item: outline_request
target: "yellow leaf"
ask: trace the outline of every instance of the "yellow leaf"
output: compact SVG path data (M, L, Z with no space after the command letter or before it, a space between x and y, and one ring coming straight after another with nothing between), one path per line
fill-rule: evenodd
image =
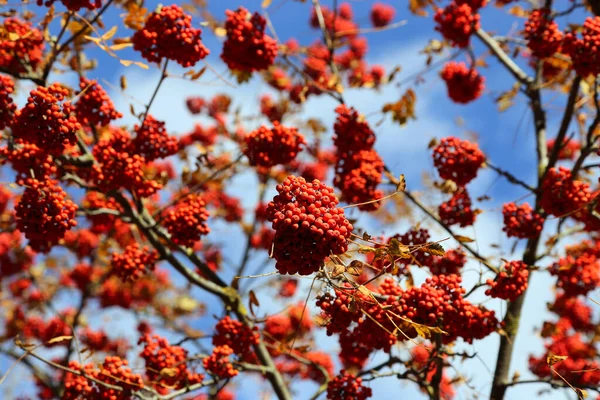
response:
M132 65L133 63L133 61L127 60L120 60L120 63L125 66L128 67Z
M178 371L176 368L168 368L164 367L160 372L160 376L167 377L173 377L177 375Z
M190 78L193 82L194 81L200 78L204 73L207 69L207 66L202 67L197 73L193 73L193 70Z
M175 308L178 312L185 313L190 313L194 311L198 308L199 305L197 301L193 298L189 296L180 296L176 301Z
M216 27L214 31L214 34L218 37L225 37L227 33L226 29L225 29L221 27Z
M133 45L132 43L119 43L121 44L116 44L109 47L109 49L113 51L117 51L130 47L134 46Z
M117 31L118 27L116 26L110 29L110 30L103 34L101 38L105 41L110 39L114 36Z
M455 235L455 238L458 242L463 243L469 243L474 242L474 240L468 237L459 235Z
M137 61L132 63L143 69L148 70L149 68L149 66L141 62L140 62Z
M66 340L70 340L74 337L72 336L58 336L48 341L47 344L51 344L61 342Z
M269 7L272 1L273 0L263 0L262 4L262 8L266 8L265 9Z
M426 248L425 250L432 255L443 256L445 255L445 251L443 247L438 243L429 243Z
M88 35L84 35L84 39L85 39L99 45L101 41L101 38L93 37Z
M404 192L406 189L406 183L404 174L400 174L396 190L398 192Z
M567 356L549 355L547 358L547 364L550 366L552 366L567 359L569 357Z

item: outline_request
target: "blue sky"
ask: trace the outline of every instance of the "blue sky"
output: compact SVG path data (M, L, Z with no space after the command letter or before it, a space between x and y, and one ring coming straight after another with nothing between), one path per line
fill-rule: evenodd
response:
M451 135L467 137L475 133L481 148L492 161L526 181L534 183L535 171L535 155L531 117L525 97L518 96L513 107L503 113L498 113L494 98L512 87L513 78L490 57L487 61L489 66L481 71L486 77L486 91L480 99L467 106L453 104L446 96L445 87L435 70L423 75L424 81L416 85L414 81L408 81L398 88L395 83L379 91L347 90L344 96L348 104L354 106L364 115L371 115L381 109L383 103L397 100L409 87L415 88L417 96L416 121L410 121L404 129L387 121L377 127L377 148L394 172L405 174L409 190L420 190L423 173L437 178L427 147L429 140ZM259 96L271 90L257 79L236 88L225 85L209 71L194 84L170 77L163 85L150 112L157 118L166 121L168 130L175 134L187 133L198 119L192 117L184 107L186 96L197 95L208 98L219 92L233 96L234 106L241 106L244 113L256 113ZM431 38L441 39L433 27L432 17L419 18L411 15L404 2L394 2L397 7L396 21L407 19L407 24L397 29L369 34L369 64L382 64L388 71L397 66L403 67L395 82L402 81L424 69L425 57L418 54ZM476 245L483 254L498 255L499 250L490 245L497 244L506 251L513 244L502 234L500 210L503 202L519 200L525 193L486 169L469 187L472 199L486 194L493 199L477 206L485 211L473 227L458 231L462 234L477 239ZM159 78L159 72L154 65L148 72L134 66L125 68L116 59L95 50L92 55L98 58L98 69L89 75L117 86L121 75L128 76L127 96L115 90L109 90L114 101L125 116L120 122L134 123L127 110L133 98L138 99L137 110L148 100ZM512 371L520 370L522 377L527 378L527 358L531 353L540 354L544 347L534 331L548 315L544 304L552 299L552 281L545 272L535 273L527 297L523 323L517 340ZM295 37L303 44L309 44L321 36L307 24L311 2L281 1L274 0L269 12L278 35L282 41ZM486 398L495 361L495 353L499 340L495 334L471 347L480 353L480 358L456 364L461 373L473 377L472 385ZM237 264L244 241L238 227L220 223L212 226L212 232L206 239L215 243L224 243L224 253ZM504 35L520 30L524 22L491 5L481 13L483 29ZM413 385L386 379L372 382L374 398L383 399L393 393L408 399L424 398ZM333 101L325 96L308 99L303 115L320 118L326 126L331 127L335 118ZM242 197L247 210L252 210L256 191L256 179L246 173L234 181L232 193ZM215 17L222 20L225 10L243 5L252 11L259 10L261 1L257 0L235 1L209 1L209 8ZM206 62L227 77L226 67L219 60L221 43L212 33L204 31L203 42L212 51ZM556 95L543 98L548 107L549 137L555 136L564 97ZM405 232L410 226L399 217L398 223L384 230L362 215L360 220L371 234ZM543 386L525 385L509 390L507 399L532 399ZM373 1L352 1L355 17L364 26L369 26L368 13ZM238 393L240 399L257 398L260 387L246 382ZM313 384L298 385L297 399L305 399L315 390ZM437 193L422 199L433 208L446 198ZM132 327L128 319L116 312L122 323L117 330L126 335ZM470 399L474 393L463 385L459 387L457 399ZM583 18L579 15L559 20L560 27L565 28L568 23L581 23ZM117 12L113 10L104 21L107 29L118 23ZM336 342L319 334L321 346L335 348ZM140 59L133 51L129 49L118 53L124 59ZM448 237L443 231L432 228L432 238L438 240ZM477 278L477 273L469 272L464 275L466 287ZM503 310L499 299L485 303L499 312ZM120 26L115 37L128 37L132 33ZM570 1L554 1L556 9L567 9ZM555 392L545 395L544 399L564 398L564 393ZM474 53L479 56L486 50L474 40ZM258 294L262 304L269 303L270 293ZM198 321L198 326L209 328L211 317ZM281 308L276 304L260 308L263 313ZM480 267L472 261L467 269L477 271ZM62 76L55 78L74 83L73 77ZM151 9L160 2L148 1L146 6ZM373 126L381 117L377 115L369 119ZM197 293L211 305L214 299ZM518 63L527 69L527 61L521 58ZM458 117L465 121L461 127L456 121ZM308 287L311 281L302 280L303 286ZM179 69L172 64L170 71L174 73ZM330 5L332 1L323 0L321 4ZM456 247L447 240L446 247ZM265 281L256 281L252 285L260 285ZM201 21L195 16L194 25Z

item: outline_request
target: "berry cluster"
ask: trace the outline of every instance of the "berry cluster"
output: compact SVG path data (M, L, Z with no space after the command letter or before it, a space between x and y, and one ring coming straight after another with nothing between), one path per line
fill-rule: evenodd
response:
M69 10L74 12L78 12L82 8L90 10L97 9L102 6L102 0L61 0L64 6ZM53 5L57 0L37 0L37 4L40 6L45 5L43 6L49 7Z
M202 235L208 234L210 230L206 223L209 217L209 214L205 207L205 203L201 196L196 194L192 194L186 196L163 213L163 225L171 235L174 244L191 247L198 241Z
M212 338L212 344L217 347L222 346L229 346L240 359L249 361L253 356L251 346L255 345L259 343L260 338L257 332L257 328L251 329L240 322L232 319L228 316L226 316L217 323L215 327L215 332Z
M326 321L326 333L330 336L336 333L341 333L346 331L353 322L357 322L361 317L360 313L350 311L349 306L352 298L342 290L335 290L335 298L329 292L317 297L316 306L320 308L322 311L321 317Z
M434 256L430 266L428 267L433 275L443 275L460 274L460 269L465 265L466 261L466 256L464 252L460 249L456 250L453 249L446 252L444 256Z
M156 120L153 116L147 115L141 126L135 125L134 130L136 135L132 142L132 151L150 161L167 157L176 153L179 148L178 140L174 137L169 135L166 130L164 122Z
M503 231L506 232L507 237L515 237L523 239L535 237L541 233L545 219L540 215L534 211L528 203L524 203L518 206L513 202L509 203L505 203L502 210L504 223Z
M372 5L370 13L370 18L371 22L374 27L383 27L388 25L394 18L396 10L393 6L378 2Z
M269 66L273 65L275 59L277 55L277 42L272 38L264 33L266 25L266 21L258 12L251 15L249 11L243 7L239 7L237 11L226 10L226 17L225 28L227 32L227 38L223 46L222 60L226 63L231 70L249 72L266 70Z
M348 249L347 241L353 228L345 217L343 209L337 207L338 201L331 188L317 180L307 183L303 177L288 176L276 189L278 193L269 204L267 209L268 219L275 231L273 255L276 260L276 268L282 274L295 274L308 275L318 270L323 264L325 258L332 254L342 254Z
M358 31L358 27L356 23L352 21L353 17L353 12L350 4L346 3L341 3L338 9L337 13L325 6L321 7L325 28L337 37L350 39L356 36ZM310 22L311 27L317 29L321 29L318 15L314 7L311 11Z
M283 117L288 110L288 104L287 100L283 100L279 102L275 102L270 95L266 94L260 97L260 109L262 114L266 117L272 122L281 121Z
M4 75L0 75L0 130L4 129L12 124L15 111L16 111L16 107L11 96L14 91L14 82L12 78L8 76Z
M76 204L69 200L62 188L53 181L40 181L30 178L24 182L26 188L19 202L15 208L18 229L29 239L29 245L36 251L47 252L64 237L66 231L77 225L75 214L78 208Z
M42 150L36 145L31 143L27 143L19 139L13 144L12 149L8 146L0 149L0 164L4 164L4 161L8 161L12 167L17 173L17 181L25 180L33 174L38 179L43 180L57 175L58 168L53 157Z
M570 56L575 72L583 77L600 74L600 16L587 17L584 23L581 33L582 38L578 38L576 32L570 32L566 33L563 42L563 49L566 54Z
M192 132L189 133L180 137L178 145L179 149L183 149L188 146L194 143L198 142L205 146L210 146L216 143L217 139L219 133L217 127L211 127L207 129L200 124L196 123Z
M94 80L91 81L82 77L80 80L80 92L77 94L78 100L75 106L75 111L78 121L84 124L95 126L97 125L106 126L113 120L121 118L122 114L116 111L112 101L104 89Z
M111 264L114 272L124 280L136 280L149 271L153 270L158 259L158 252L155 250L150 250L147 246L141 247L136 243L126 247L123 253L119 254L113 254Z
M559 51L562 43L563 36L556 22L552 20L551 14L550 10L544 8L532 11L527 20L523 34L528 46L533 56L537 58L547 58Z
M98 192L92 191L88 191L82 201L83 208L90 210L106 209L118 211L122 211L119 205L113 198L109 198ZM87 218L91 224L91 231L97 234L105 233L113 227L116 217L115 215L106 213L107 214L86 215Z
M506 263L502 271L498 273L498 274L494 280L489 279L485 282L490 288L486 290L485 294L494 298L498 298L510 301L514 301L527 289L528 283L529 272L526 264L520 261L512 261Z
M226 345L218 346L213 349L213 353L208 357L203 360L203 368L213 375L223 379L228 379L238 375L239 371L235 369L229 361L229 356L233 353L233 349Z
M438 211L441 221L447 226L458 224L462 227L470 226L474 224L477 213L478 210L472 209L471 200L466 189L464 188L459 188L454 194L451 199L441 204Z
M6 18L3 23L0 35L0 67L4 68L13 73L17 74L25 72L30 68L34 71L43 59L44 39L43 34L39 29L32 27L31 23L15 18Z
M142 57L151 62L161 63L164 58L175 61L183 67L189 67L194 65L209 54L209 50L201 43L201 29L193 28L191 24L191 16L185 13L182 8L174 4L169 6L163 6L148 17L143 28L133 35L132 40L134 49L141 52Z
M561 167L549 169L541 188L540 204L546 213L560 217L565 216L585 206L591 199L589 184L573 179L571 172L568 168Z
M194 373L188 369L187 365L188 351L179 346L171 346L167 340L157 335L146 335L139 339L138 344L144 344L144 348L140 355L145 362L146 375L153 384L159 388L168 388L177 390L193 384L201 382L204 378L203 374ZM164 374L163 371L170 371Z
M372 148L375 143L375 135L366 121L365 122L355 109L346 107L345 105L339 105L336 109L337 118L334 125L334 130L335 134L333 141L338 153L338 157L350 153Z
M595 326L592 322L592 308L586 304L578 297L570 297L563 293L559 293L554 302L549 306L549 310L558 315L562 319L567 319L572 327L574 329L579 332L592 332L595 330Z
M298 132L296 128L292 127L286 127L275 121L271 130L264 125L245 136L245 142L246 146L244 153L248 158L251 165L260 167L269 168L279 164L287 164L293 161L306 143L304 136Z
M196 96L192 97L188 97L186 100L186 105L190 113L194 115L200 114L206 105L206 101L201 97Z
M565 294L570 297L581 295L585 295L596 288L600 285L600 262L597 256L588 252L585 252L578 256L568 255L552 265L550 268L550 273L558 278L557 286L564 290Z
M464 186L476 177L479 169L483 164L485 160L484 155L476 144L465 140L461 140L455 137L442 138L438 145L433 149L433 156L434 164L441 178L453 181L460 186Z
M400 243L411 248L411 259L400 259L400 263L406 265L415 264L421 267L431 267L433 260L433 256L431 255L425 250L420 247L428 243L431 237L428 231L422 228L412 229L403 234L395 236Z
M436 25L435 29L440 32L445 39L449 41L452 46L464 48L469 45L471 36L480 26L480 16L472 9L470 5L466 3L458 4L458 2L453 2L444 8L438 9L434 18Z
M61 104L69 93L67 89L55 83L47 87L39 87L31 92L26 105L15 113L15 121L12 128L14 137L36 145L48 153L53 154L61 154L67 146L75 144L76 140L76 132L82 128L75 116L71 115L73 111L73 106L66 102Z
M569 139L565 138L558 153L558 160L573 160L577 152L581 151L581 144L579 140L572 138ZM552 138L547 141L547 146L548 154L551 154L554 149L556 145L556 139Z
M362 379L356 377L345 371L341 371L341 374L330 380L327 386L327 400L346 400L350 399L357 400L364 400L372 396L372 390L369 388L362 385Z
M478 73L474 68L468 68L464 62L460 62L450 61L444 65L440 75L445 82L447 87L448 96L456 103L466 104L479 98L483 92L484 86L485 78Z

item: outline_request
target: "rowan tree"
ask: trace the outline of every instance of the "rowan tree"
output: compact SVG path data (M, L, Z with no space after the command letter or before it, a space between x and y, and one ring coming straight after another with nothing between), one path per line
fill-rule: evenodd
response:
M600 364L595 293L600 285L600 144L600 1L526 2L519 0L412 0L406 3L279 0L225 2L194 0L163 4L142 0L28 0L19 5L0 1L0 292L3 310L0 342L3 394L10 399L154 399L234 399L238 397L341 400L397 397L438 399L532 397L531 387L554 398L563 392L581 399L600 395ZM533 329L526 312L529 303L537 307ZM422 120L436 132L421 132ZM455 116L456 124L435 123ZM539 298L551 299L540 311Z

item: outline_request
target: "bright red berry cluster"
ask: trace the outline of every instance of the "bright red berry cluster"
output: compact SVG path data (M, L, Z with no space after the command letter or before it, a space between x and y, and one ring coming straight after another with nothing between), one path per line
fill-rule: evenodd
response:
M271 129L265 126L259 128L246 135L245 140L246 147L244 153L248 158L251 165L260 167L269 168L279 164L285 165L293 161L306 143L304 136L298 132L295 127L286 127L275 121Z
M404 246L409 246L410 250L411 258L407 259L402 258L398 261L404 265L416 265L424 267L430 267L433 260L433 256L429 254L426 250L421 247L427 243L428 243L431 237L427 229L419 228L417 229L412 229L401 235L397 235L393 236ZM392 238L389 239L388 243L391 243Z
M336 37L345 38L353 38L358 33L358 27L356 23L352 21L353 17L353 11L350 4L346 3L341 3L336 13L326 6L321 6L321 10L325 27L328 31L334 33ZM318 15L314 7L311 11L310 22L311 27L318 29L321 29Z
M77 95L78 99L75 107L75 111L78 121L81 123L94 126L98 125L102 126L106 126L113 120L121 118L122 114L114 109L114 104L104 89L94 80L89 80L85 78L80 78L80 90Z
M149 161L167 157L178 152L179 146L177 138L170 136L166 130L164 122L157 120L149 114L145 119L141 126L135 125L134 130L136 135L131 144L133 152L140 155Z
M66 192L53 181L40 181L29 178L24 183L26 188L19 202L15 208L18 228L29 240L29 245L36 251L47 252L64 237L66 231L77 225L75 214L78 208L76 204L67 198Z
M249 11L243 7L239 7L237 11L226 10L226 17L225 28L227 32L227 38L223 46L222 60L226 63L231 70L249 72L266 70L269 66L273 65L275 59L277 55L277 42L272 38L264 33L266 25L266 21L258 12L251 15Z
M458 4L458 2L453 2L444 8L438 9L434 18L436 25L435 29L441 33L444 38L450 42L452 46L464 48L469 45L471 36L480 26L480 17L478 13L472 9L470 5L466 3Z
M567 296L565 293L559 293L554 302L549 306L549 310L558 315L562 319L567 319L575 330L579 332L591 332L595 330L595 326L592 322L592 308L586 304L578 297Z
M441 178L453 181L460 186L464 186L476 177L479 169L483 164L485 160L485 156L476 144L465 140L461 140L455 137L442 138L438 145L433 149L433 156L434 164Z
M248 361L252 358L253 354L252 350L252 346L258 344L260 339L256 327L253 329L248 328L247 326L238 321L234 320L230 317L226 316L217 323L215 327L215 332L212 338L212 344L217 347L220 346L229 346L240 359Z
M574 70L582 77L586 77L590 75L597 75L600 71L600 16L587 17L584 23L580 39L575 31L566 33L563 42L563 51L570 56L572 61Z
M347 251L348 245L347 240L350 236L353 227L345 217L343 209L337 207L338 201L334 194L333 189L317 180L307 183L303 177L288 176L283 182L276 187L278 193L269 204L267 209L268 219L275 231L273 256L276 260L276 268L282 274L294 274L309 275L318 270L323 264L325 258L332 254L341 254Z
M75 144L76 140L76 132L82 128L73 114L74 108L69 102L62 103L69 93L67 89L55 83L47 87L39 87L31 92L26 105L15 113L15 121L12 127L14 137L36 145L48 153L53 154L61 154L67 146Z
M4 68L13 73L17 74L25 72L30 68L34 71L43 59L44 39L43 34L39 29L32 27L31 23L23 21L17 18L6 18L3 23L3 28L0 34L0 67Z
M460 274L461 268L465 265L466 261L466 255L461 249L455 250L453 249L448 251L442 256L434 256L429 268L433 275L443 275Z
M516 237L522 239L536 237L541 233L545 219L540 215L534 211L528 203L524 203L518 206L513 202L509 203L505 203L502 210L504 223L503 231L505 232L508 237Z
M144 348L140 355L145 362L146 375L151 382L158 388L180 389L193 384L201 382L205 377L201 374L195 373L189 370L187 365L188 353L185 349L179 346L173 346L163 337L156 335L146 335L139 339L138 344L144 344ZM165 374L164 371L170 371Z
M219 378L228 379L238 375L239 371L235 369L233 365L229 361L229 356L233 353L233 349L227 345L218 346L213 349L213 353L208 357L203 360L203 365L206 371Z
M155 268L155 264L159 258L157 250L150 250L147 246L141 247L136 243L126 247L123 253L119 254L113 254L111 264L114 272L124 280L135 280Z
M14 82L12 78L6 75L0 75L0 130L1 130L12 124L15 111L16 111L16 107L11 96L14 91Z
M579 140L572 138L568 139L566 137L558 153L558 160L573 160L575 156L581 149L581 143ZM556 144L556 139L552 138L547 141L547 146L548 154L551 154Z
M514 301L527 289L528 283L529 272L526 264L521 261L512 261L505 264L503 270L498 274L494 280L489 279L485 282L490 288L486 290L485 294L494 298L498 298L510 301Z
M26 179L32 175L41 180L55 176L58 172L58 168L53 157L42 150L36 145L32 143L26 143L19 139L13 144L12 149L8 146L0 149L0 165L7 161L17 173L17 181Z
M102 0L61 0L64 6L69 10L74 12L78 12L82 8L90 10L96 9L102 7ZM37 0L37 4L40 6L45 5L43 6L49 7L53 5L57 0Z
M337 119L334 124L334 130L335 134L333 141L338 153L338 158L348 153L352 153L362 150L370 149L374 146L376 138L368 123L364 120L354 108L349 108L345 105L341 105L336 108Z
M484 88L485 78L478 73L476 69L467 67L464 62L460 62L450 61L444 65L440 75L446 84L448 96L456 103L466 104L479 98L482 93Z
M322 311L321 317L326 321L326 333L330 336L336 333L341 333L347 330L353 322L357 322L362 317L360 313L350 311L349 306L351 302L351 296L341 290L335 290L335 298L332 294L326 293L317 297L316 306L320 308Z
M369 388L362 385L362 379L355 376L342 370L339 375L330 380L327 386L327 400L347 400L351 399L356 400L364 400L372 396L372 390Z
M540 204L546 213L556 216L562 217L580 209L586 205L591 199L589 184L575 179L571 176L571 171L567 168L560 166L549 170L541 187L540 192Z
M205 207L205 203L201 196L196 194L192 194L186 196L164 212L162 220L164 226L171 235L172 242L178 245L191 247L199 240L201 236L208 234L210 230L206 223L209 217L209 214Z
M587 251L580 255L568 255L552 265L550 268L550 273L558 278L557 286L564 290L565 294L570 297L581 295L585 295L596 288L600 285L600 262L596 256Z
M194 65L209 54L209 50L204 46L201 40L201 29L192 27L191 21L192 17L184 12L182 8L174 4L169 6L162 6L148 17L143 28L133 35L132 40L134 49L141 52L142 57L151 62L161 63L163 59L173 60L184 67L189 67Z
M186 105L190 113L194 115L200 114L205 107L206 106L206 102L202 97L194 96L192 97L188 97L186 100Z
M552 18L548 9L538 9L531 12L525 25L524 34L524 38L527 42L527 46L531 51L532 55L537 58L547 58L559 51L562 43L563 35L559 29L557 24Z
M440 204L438 212L441 220L447 226L458 224L462 227L470 226L474 224L477 213L478 210L474 210L472 207L470 196L465 188L459 188L453 195L450 200Z
M394 18L396 10L393 6L378 2L372 5L370 13L371 24L375 27L383 27L389 24Z

